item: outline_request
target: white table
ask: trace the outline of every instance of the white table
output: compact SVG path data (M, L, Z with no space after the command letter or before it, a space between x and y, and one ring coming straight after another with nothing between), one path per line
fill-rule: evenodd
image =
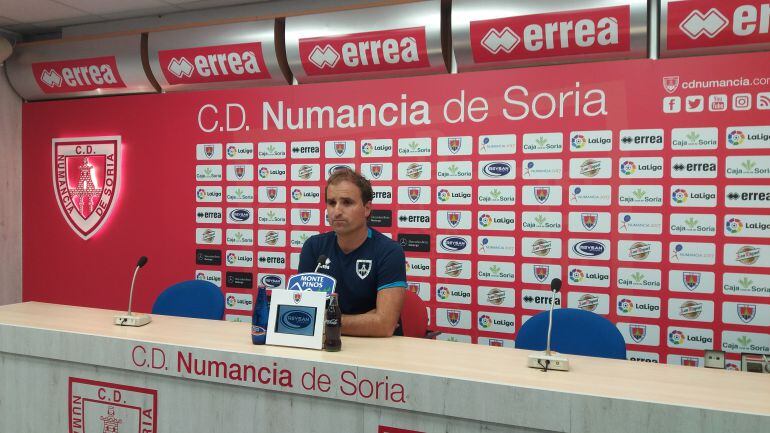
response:
M337 353L250 344L249 324L154 316L151 324L138 328L112 326L113 311L30 302L0 307L0 432L102 432L105 423L116 423L119 432L335 432L377 432L380 425L426 432L529 432L540 431L610 433L663 432L770 432L770 375L755 374L570 356L571 372L546 372L525 368L528 351L398 337L379 339L343 337L343 350Z

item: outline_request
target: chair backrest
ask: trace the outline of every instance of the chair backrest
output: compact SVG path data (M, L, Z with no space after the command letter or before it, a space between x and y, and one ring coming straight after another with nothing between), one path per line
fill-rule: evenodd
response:
M559 353L600 357L605 358L626 359L626 350L624 338L621 333L612 322L600 315L579 309L565 308L558 308L553 310L553 323L551 339L551 349ZM532 350L545 350L548 324L548 311L544 311L530 318L519 329L515 343L516 348Z
M427 334L428 317L425 303L417 294L409 290L405 290L404 302L400 318L402 327L403 335L408 337L425 338Z
M153 305L152 310L153 314L220 320L224 312L224 297L219 287L209 281L197 280L191 280L175 284L167 288L158 296Z

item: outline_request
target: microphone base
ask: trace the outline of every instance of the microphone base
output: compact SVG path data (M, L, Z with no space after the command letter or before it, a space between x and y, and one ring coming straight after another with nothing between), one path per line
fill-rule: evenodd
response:
M552 351L550 356L543 352L538 353L530 354L527 361L527 365L529 368L533 368L549 370L565 371L569 371L569 363L568 359Z
M151 316L144 314L140 314L136 315L114 315L114 324L120 326L129 326L136 327L143 326L151 322Z

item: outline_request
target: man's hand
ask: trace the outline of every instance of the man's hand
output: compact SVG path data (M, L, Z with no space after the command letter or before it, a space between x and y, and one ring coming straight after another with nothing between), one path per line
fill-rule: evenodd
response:
M342 320L342 331L343 335L357 336L380 337L389 337L393 335L399 320L404 300L404 287L392 287L379 290L377 294L376 305L375 309L363 314L351 315L343 315Z

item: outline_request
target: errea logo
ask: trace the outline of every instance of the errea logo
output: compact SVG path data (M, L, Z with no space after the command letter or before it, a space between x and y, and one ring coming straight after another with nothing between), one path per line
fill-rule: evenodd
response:
M668 6L668 19L667 28L668 32L667 49L676 50L704 47L712 47L731 46L762 43L770 42L770 4L761 0L749 0L728 2L712 0L693 2L670 2Z
M628 5L613 7L564 11L554 13L517 16L470 22L470 35L474 61L479 63L559 56L628 51L630 46L630 10Z
M299 48L303 69L309 75L322 75L411 69L429 66L425 27L420 27L358 33L339 36L299 39Z
M169 84L185 84L262 79L270 78L262 54L262 47L260 42L251 42L247 43L189 48L174 50L158 50L158 59L164 77Z

